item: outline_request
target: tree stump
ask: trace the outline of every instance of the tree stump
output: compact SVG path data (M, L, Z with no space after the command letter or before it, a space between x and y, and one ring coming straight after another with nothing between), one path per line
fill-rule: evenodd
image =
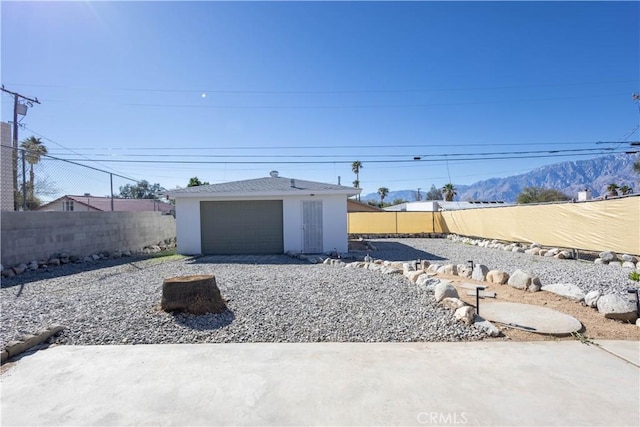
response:
M161 308L165 311L183 311L198 315L208 313L221 313L227 309L225 302L217 286L214 275L195 275L191 276L181 276L165 279L163 283L163 289L161 303Z

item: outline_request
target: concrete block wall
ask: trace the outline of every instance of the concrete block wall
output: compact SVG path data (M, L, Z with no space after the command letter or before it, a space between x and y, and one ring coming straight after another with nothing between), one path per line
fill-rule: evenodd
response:
M135 250L176 236L175 218L169 215L163 215L159 212L46 212L31 211L27 212L2 212L0 218L1 240L0 244L1 250L0 255L2 266L7 267L23 262L47 258L52 254L58 252L66 252L72 255L87 255L102 251Z

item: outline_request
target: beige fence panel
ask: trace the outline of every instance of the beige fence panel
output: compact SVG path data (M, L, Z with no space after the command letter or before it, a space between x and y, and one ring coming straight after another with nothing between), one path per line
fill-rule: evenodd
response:
M440 220L436 222L435 218L440 213L428 212L352 212L348 214L348 230L349 234L409 234L430 233L434 233L434 228Z
M611 250L621 253L640 254L640 196L585 202L542 205L524 205L504 207L441 212L448 232L463 235L510 241L529 242L536 242L546 246L554 246L596 251Z

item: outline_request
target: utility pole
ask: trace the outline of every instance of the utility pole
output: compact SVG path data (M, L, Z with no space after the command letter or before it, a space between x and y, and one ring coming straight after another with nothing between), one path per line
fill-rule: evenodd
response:
M17 167L18 145L18 107L22 105L24 106L24 110L21 115L26 115L26 106L31 106L35 103L40 104L40 102L37 98L33 99L20 94L16 92L10 91L4 88L3 84L0 89L2 91L14 96L13 123L13 130L12 134L13 148L12 164L13 168L13 179L14 201L14 210L18 210L17 201L18 188ZM22 99L26 100L27 104L22 104L18 101ZM23 206L26 206L26 200L23 200Z

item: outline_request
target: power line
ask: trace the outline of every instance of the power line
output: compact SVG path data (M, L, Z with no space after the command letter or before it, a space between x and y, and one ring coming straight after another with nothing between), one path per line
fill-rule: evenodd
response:
M251 146L229 146L207 147L152 147L154 151L216 150L282 150L337 149L350 149L377 148L375 149L390 148L394 149L401 148L420 148L429 149L441 147L451 147L452 143L434 144L404 144L391 146L387 145L350 145L346 144L336 145L294 146L261 146L257 145ZM614 144L619 144L619 141L608 141L552 142L530 141L531 142L513 143L497 143L483 142L472 144L462 144L456 143L455 147L477 147L500 146L515 146L548 145L558 146L565 145ZM150 147L106 147L102 148L94 147L85 147L81 148L73 148L74 150L85 151L99 151L103 150L114 151L146 151ZM142 143L136 140L136 144L142 144Z
M614 148L588 148L580 149L546 150L514 151L470 153L425 154L414 155L404 154L362 154L358 156L363 159L372 158L402 158L413 157L413 160L422 160L423 158L442 157L446 160L451 157L474 156L501 155L511 155L540 154L545 153L550 154L574 152L594 152L601 153L614 150ZM282 158L353 158L353 155L330 154L328 155L289 155L285 154L271 155L262 155L250 154L246 155L216 154L125 154L121 157L147 157L160 158L164 157L179 158L190 158L194 157L203 158L271 158L275 157ZM119 156L109 153L97 153L93 156L110 157Z
M66 147L59 143L23 125L24 128L44 139L64 149L69 151L74 154L84 158L84 159L89 160L87 157L82 154L75 151ZM102 166L116 173L121 173L121 172L109 167L105 165L100 164L98 161L94 161L99 165ZM126 178L134 181L138 181L137 180L129 178ZM105 172L107 171L102 171Z
M427 92L465 91L480 90L519 89L525 88L548 87L566 87L596 85L618 83L636 83L637 79L630 80L620 80L541 84L498 86L456 88L409 88L387 89L348 89L344 90L328 89L311 89L293 90L289 89L281 90L250 90L210 89L202 88L198 89L190 88L185 89L171 88L130 88L83 86L57 85L44 84L10 83L15 86L50 88L70 89L79 90L100 90L136 92L179 93L196 93L239 94L355 94L378 93L404 93Z
M138 160L118 159L100 160L109 163L169 164L265 164L352 164L351 160L317 161L280 161L276 160L268 161L217 161L195 160ZM454 161L500 160L515 159L547 158L581 156L590 156L595 153L575 153L573 154L533 155L484 157L472 158L474 157L453 159ZM445 159L421 159L419 160L371 160L366 163L404 163L427 162L439 162ZM76 161L97 161L93 159L70 159Z

